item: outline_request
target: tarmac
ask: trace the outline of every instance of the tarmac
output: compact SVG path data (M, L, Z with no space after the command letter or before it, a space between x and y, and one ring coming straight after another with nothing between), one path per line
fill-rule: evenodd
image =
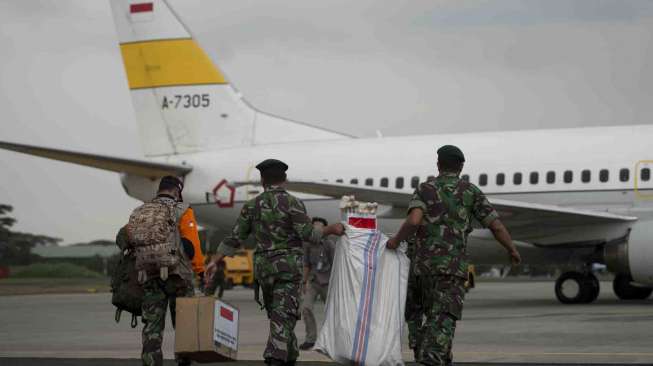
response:
M653 364L652 332L653 320L653 300L623 302L615 298L609 282L602 282L602 292L597 302L585 305L564 305L557 302L553 293L553 282L508 282L481 282L467 295L463 317L458 326L454 346L455 364L468 365L540 364ZM109 294L94 294L1 296L0 301L0 365L138 365L140 350L140 326L136 329L130 328L128 315L116 325ZM253 300L253 291L241 288L225 292L225 300L238 307L241 311L239 360L252 360L241 364L259 364L267 336L267 318ZM326 357L311 351L301 353L300 364L307 365L329 361ZM174 333L168 326L164 338L164 356L170 360L173 356ZM304 326L301 320L295 330L301 343L304 336ZM408 362L412 361L412 353L404 346L404 359ZM316 314L321 315L323 304L319 304Z

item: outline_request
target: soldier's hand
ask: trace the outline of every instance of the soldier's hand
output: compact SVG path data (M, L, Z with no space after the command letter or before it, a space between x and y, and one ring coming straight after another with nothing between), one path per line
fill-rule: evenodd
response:
M386 248L391 249L396 249L399 245L400 244L398 240L397 239L393 237L394 238L390 238L386 243Z
M330 235L335 235L340 236L344 235L345 231L345 226L341 223L336 223L328 226L323 230L323 232L325 236Z
M517 249L514 249L509 252L510 260L513 266L514 265L519 265L522 261L521 257Z

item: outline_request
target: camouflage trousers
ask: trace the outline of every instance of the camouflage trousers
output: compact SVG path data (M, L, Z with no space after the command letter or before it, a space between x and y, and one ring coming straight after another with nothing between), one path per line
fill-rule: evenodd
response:
M148 279L143 285L144 295L142 309L142 320L144 324L142 332L142 357L143 365L149 366L154 365L158 366L163 364L163 356L161 348L165 326L165 320L167 308L170 307L173 329L175 325L175 320L176 298L193 296L193 289L192 284L177 275L171 275L165 282L159 278Z
M408 333L409 347L415 351L417 350L419 336L424 320L424 313L419 276L416 276L411 268L411 270L408 277L406 303L405 308L405 318L408 328Z
M261 287L269 321L269 336L263 356L266 359L273 359L285 362L293 362L299 357L299 353L296 336L294 330L297 321L300 317L299 309L301 297L302 267L302 255L300 251L299 254L291 254L271 256L256 255L254 259L255 265L255 277Z
M461 319L465 292L464 287L465 278L450 276L439 276L420 276L418 280L421 293L423 307L426 318L418 333L417 341L418 343L417 362L429 365L450 365L453 359L452 346L457 320Z

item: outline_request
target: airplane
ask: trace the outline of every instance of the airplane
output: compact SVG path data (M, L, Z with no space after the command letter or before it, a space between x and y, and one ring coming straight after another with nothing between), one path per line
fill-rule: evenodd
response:
M407 204L417 184L436 174L436 148L449 143L459 146L468 157L462 175L484 191L501 216L521 252L525 264L555 264L570 269L555 280L555 295L561 303L591 303L599 296L600 286L591 265L604 264L614 274L613 291L622 300L647 299L653 290L653 184L648 144L653 136L653 125L388 137L361 138L265 113L251 106L203 50L166 0L111 0L111 6L145 158L137 159L93 154L0 141L0 148L120 173L121 184L128 195L143 201L153 198L160 177L171 174L185 177L184 199L193 206L199 223L219 235L229 233L243 204L261 191L254 166L266 158L276 158L289 163L287 188L305 201L309 215L324 217L333 222L341 219L339 208L340 197L352 194L359 200L379 202L378 215L382 231L394 232L404 219ZM474 264L508 264L506 255L487 230L478 227L469 235L468 251Z

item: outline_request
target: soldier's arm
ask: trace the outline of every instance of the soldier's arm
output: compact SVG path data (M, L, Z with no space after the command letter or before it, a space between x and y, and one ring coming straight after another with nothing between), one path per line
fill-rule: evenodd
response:
M329 225L323 229L316 228L312 225L311 220L308 216L304 205L300 200L293 197L289 197L289 210L288 212L295 230L299 235L302 240L315 245L320 244L322 237L328 235L342 235L344 232L344 227L340 223Z
M521 258L517 250L507 229L500 220L497 212L489 202L484 194L479 190L477 190L474 197L473 214L480 223L491 231L494 237L506 250L509 254L511 262L515 265L517 265L521 262Z
M421 187L418 187L415 191L409 203L407 217L397 233L386 243L386 248L393 249L397 248L402 241L406 240L416 232L424 217L424 213L426 212L427 206L423 199L420 191Z
M219 245L216 251L216 255L213 261L217 262L225 256L233 256L237 249L241 247L243 241L247 239L251 233L253 220L253 204L249 201L243 207L230 235L225 238Z

